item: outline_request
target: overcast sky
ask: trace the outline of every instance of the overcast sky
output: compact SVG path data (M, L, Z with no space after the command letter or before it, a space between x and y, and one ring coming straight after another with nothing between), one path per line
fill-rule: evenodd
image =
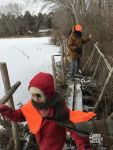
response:
M32 0L0 0L0 6L7 5L9 3L18 3L22 5L23 5L23 11L29 10L31 13L35 14L39 12L40 12L41 9L44 4L45 3L38 2L35 4L32 3ZM44 13L48 12L48 11L47 7L46 9L44 9L43 13L44 11Z
M24 3L24 0L0 0L0 7L2 5L6 5L11 2L15 2Z

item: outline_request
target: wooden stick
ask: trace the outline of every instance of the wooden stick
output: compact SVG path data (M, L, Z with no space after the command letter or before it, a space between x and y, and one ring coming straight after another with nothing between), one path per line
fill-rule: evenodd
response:
M0 63L0 67L2 78L4 85L5 93L7 93L10 89L11 88L10 83L8 72L6 63ZM18 150L20 150L21 149L20 144L20 142L18 136L18 131L17 124L13 122L12 123L12 131L14 144L15 148L13 149ZM14 109L15 109L13 99L13 97L10 97L9 102L8 102L11 108Z
M113 119L113 113L110 113L112 114L108 117L108 121L109 120Z
M99 65L101 59L101 55L100 55L95 69L94 73L92 77L93 80L95 76Z
M113 73L113 67L110 71L108 76L102 89L101 94L100 94L98 99L94 107L94 111L96 111L97 110L99 105L102 100L103 95L106 88L110 80Z
M86 67L89 62L91 63L95 50L95 49L94 47L93 51L89 57L87 61L82 70L82 73L84 71Z
M12 96L19 86L20 86L21 82L19 81L17 82L16 82L6 94L6 95L3 96L0 100L0 104L4 104L11 98L9 97L13 97Z
M89 67L91 64L92 60L95 53L95 48L94 46L91 59L89 61Z

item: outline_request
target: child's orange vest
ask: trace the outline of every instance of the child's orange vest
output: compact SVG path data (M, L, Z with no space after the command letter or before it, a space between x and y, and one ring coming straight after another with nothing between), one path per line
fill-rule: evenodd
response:
M28 124L29 130L30 128L31 133L35 134L38 133L41 127L42 122L43 118L36 108L33 107L35 106L33 106L31 101L29 101L29 102L21 107L21 109L25 117ZM96 114L92 112L88 112L88 113L77 110L78 111L70 111L69 117L70 121L74 123L78 123L85 122L91 119L95 116L96 116Z

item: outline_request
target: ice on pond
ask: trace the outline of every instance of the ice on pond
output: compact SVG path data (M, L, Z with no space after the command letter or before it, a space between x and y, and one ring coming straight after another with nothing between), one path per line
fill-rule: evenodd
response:
M14 95L14 100L16 105L20 102L25 103L30 97L28 90L28 85L31 78L37 73L41 71L46 72L52 72L51 63L51 56L55 54L58 54L60 48L50 44L50 37L42 37L40 38L14 38L4 39L0 39L0 62L6 62L7 64L10 78L11 84L12 85L17 81L21 81L22 85L19 88ZM1 74L0 77L0 97L2 97L4 93L3 82L2 84Z

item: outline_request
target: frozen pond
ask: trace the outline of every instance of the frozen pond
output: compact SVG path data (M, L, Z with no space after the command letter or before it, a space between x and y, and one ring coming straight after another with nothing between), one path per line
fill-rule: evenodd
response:
M21 81L22 84L21 85L14 95L14 100L16 105L17 104L20 102L25 103L30 97L28 90L28 85L31 78L37 73L41 71L46 72L52 72L51 63L51 56L54 54L58 54L59 50L59 48L55 46L50 44L50 38L48 37L43 37L39 38L20 38L4 39L0 39L0 62L6 62L7 64L10 78L11 84L12 85L17 81ZM0 97L2 97L4 93L3 82L2 84L1 74L0 77ZM23 53L24 51L24 55Z

